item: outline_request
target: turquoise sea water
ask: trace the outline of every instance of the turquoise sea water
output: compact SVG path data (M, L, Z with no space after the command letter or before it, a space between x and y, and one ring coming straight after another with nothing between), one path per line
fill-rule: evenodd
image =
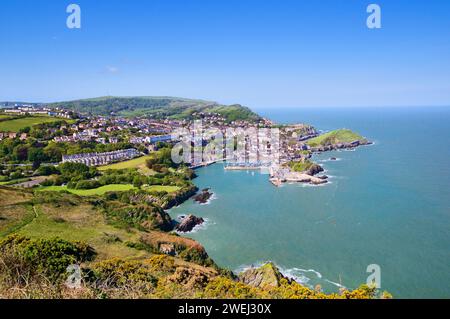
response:
M349 127L374 141L375 145L348 151L326 153L316 157L331 178L331 183L323 186L286 185L278 189L270 184L267 176L257 173L224 171L222 165L216 165L198 170L199 177L194 181L200 188L211 187L216 197L207 205L199 205L190 200L170 211L171 217L191 213L208 219L205 226L188 235L202 243L210 255L219 265L237 270L269 260L280 266L285 273L308 285L321 284L326 291L336 291L339 283L352 289L367 281L367 265L378 264L381 268L381 287L399 298L450 298L450 132L450 108L436 108L304 109L266 110L261 113L281 123L304 122L312 124L322 130ZM331 156L339 158L337 162L327 161Z

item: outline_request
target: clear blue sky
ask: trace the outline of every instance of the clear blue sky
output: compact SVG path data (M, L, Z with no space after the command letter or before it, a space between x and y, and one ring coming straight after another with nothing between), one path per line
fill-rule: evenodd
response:
M393 1L327 0L135 0L131 1L81 0L2 0L0 6L0 100L53 101L109 95L166 95L208 99L226 103L241 103L256 109L267 107L346 106L450 105L450 0L397 0ZM366 6L375 2L382 7L382 30L369 30L366 26ZM82 11L82 30L71 30L66 27L66 6L71 3L80 4Z

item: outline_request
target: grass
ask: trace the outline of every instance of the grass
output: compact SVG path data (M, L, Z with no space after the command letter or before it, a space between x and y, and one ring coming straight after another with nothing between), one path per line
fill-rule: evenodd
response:
M365 141L366 139L360 135L350 130L346 129L341 129L329 132L312 139L308 140L307 144L313 147L318 146L322 146L335 144L340 143L350 143L358 140L361 141Z
M106 185L98 188L86 190L73 189L69 189L65 186L52 186L39 188L38 191L67 191L73 194L81 196L89 196L102 195L108 192L116 191L120 192L121 191L128 191L136 188L132 184L112 184L110 185Z
M304 162L291 162L290 161L289 166L293 171L298 172L303 172L308 170L313 164L312 162L308 161Z
M56 237L71 241L83 241L92 246L98 254L98 260L116 257L123 258L137 258L148 257L148 253L127 246L126 241L138 242L142 234L136 230L119 229L107 223L102 211L72 194L57 194L53 197L48 196L47 201L35 200L32 204L33 192L4 187L0 187L0 239L13 233L32 238L44 238L48 239Z
M16 205L0 206L0 238L4 237L17 231L26 225L32 222L35 217L32 205L21 204Z
M152 175L156 173L152 170L150 170L146 165L146 161L152 156L145 156L141 157L126 161L109 165L98 167L98 170L102 171L111 170L118 170L125 169L136 168L142 173L146 175Z
M26 191L21 191L19 190L0 187L0 238L10 234L16 231L28 223L31 222L35 215L31 205L29 202L32 198L32 194Z
M126 246L124 243L128 241L138 241L140 234L137 232L131 232L117 228L106 223L105 219L101 212L89 205L82 202L76 205L65 204L42 204L35 207L37 216L14 232L21 235L32 238L43 238L48 239L56 237L71 241L80 241L85 242L92 246L98 254L97 260L107 259L115 257L124 258L136 258L145 257L148 253ZM111 238L117 239L111 242Z
M0 122L0 132L17 132L27 127L32 127L32 126L44 123L49 123L61 120L61 119L56 118L52 117L40 116L35 116L33 117L28 117L22 118L3 121Z

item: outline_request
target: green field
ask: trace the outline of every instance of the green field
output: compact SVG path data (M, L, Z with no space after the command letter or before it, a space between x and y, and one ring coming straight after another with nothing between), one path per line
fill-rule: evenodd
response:
M0 122L0 132L17 132L27 127L31 127L38 124L54 122L62 119L60 119L52 117L38 116L34 117L28 117L16 119L8 120Z
M350 143L356 141L366 141L366 139L360 135L347 129L341 129L329 132L307 141L308 145L313 147L320 146L331 145L341 143Z
M117 192L131 190L136 188L130 184L112 184L110 185L106 185L98 188L85 190L73 189L69 189L65 186L52 186L39 188L38 191L67 191L76 195L83 196L89 196L102 195L108 192L119 191Z
M140 172L146 175L153 175L155 172L151 170L146 166L146 161L151 157L149 156L141 156L143 157L136 158L131 160L113 164L104 166L98 167L98 170L102 171L111 170L115 170L126 169L135 168L139 169Z

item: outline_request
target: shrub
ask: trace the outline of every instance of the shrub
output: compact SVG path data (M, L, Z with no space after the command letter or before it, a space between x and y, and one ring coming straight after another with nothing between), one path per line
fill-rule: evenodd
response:
M48 176L56 174L59 174L59 170L54 166L40 166L37 170L35 174L36 175Z
M157 280L153 275L151 270L139 261L129 261L115 258L115 259L109 260L97 263L91 269L93 273L94 279L98 288L105 289L117 288L138 290L141 294L151 292L156 285Z
M93 249L86 244L79 242L69 242L58 238L33 240L22 236L14 235L0 241L0 258L3 262L0 262L0 272L3 274L7 273L13 279L17 282L26 282L28 278L32 278L38 275L43 275L51 281L55 282L64 278L68 266L74 264L93 259L95 253Z

